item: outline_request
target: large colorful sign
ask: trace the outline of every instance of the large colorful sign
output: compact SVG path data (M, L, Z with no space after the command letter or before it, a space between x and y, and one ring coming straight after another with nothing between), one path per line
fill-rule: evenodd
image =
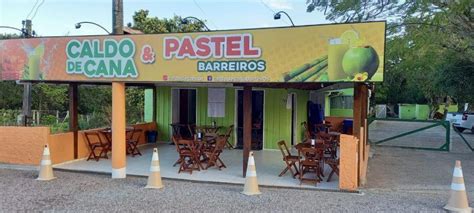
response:
M0 80L82 81L171 82L338 82L365 81L378 82L383 81L385 37L385 22L370 22L364 23L342 24L242 30L191 33L106 36L60 37L0 40Z

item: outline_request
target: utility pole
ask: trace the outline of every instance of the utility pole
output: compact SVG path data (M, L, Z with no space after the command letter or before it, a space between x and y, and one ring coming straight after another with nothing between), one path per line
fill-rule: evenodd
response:
M31 82L27 82L23 84L24 86L23 96L22 113L22 125L27 126L29 122L28 121L29 118L31 118L31 92L32 84ZM23 23L23 27L22 32L23 30L23 34L22 36L26 38L31 38L32 36L32 21L30 20L24 20Z
M113 0L113 5L112 10L113 8L112 15L113 13L112 22L113 30L112 34L123 34L123 1L121 0Z
M112 147L115 147L112 150L112 179L126 178L126 133L125 96L125 83L120 81L113 81L112 85ZM122 0L113 0L112 11L113 16L112 18L112 22L113 29L112 34L116 35L119 34L119 35L123 34L123 4Z

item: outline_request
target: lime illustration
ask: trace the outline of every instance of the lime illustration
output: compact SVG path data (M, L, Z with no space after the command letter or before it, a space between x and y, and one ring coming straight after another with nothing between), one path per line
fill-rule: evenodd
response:
M351 47L355 46L355 44L359 39L359 35L356 31L352 30L348 30L341 34L340 38L343 44L347 44Z

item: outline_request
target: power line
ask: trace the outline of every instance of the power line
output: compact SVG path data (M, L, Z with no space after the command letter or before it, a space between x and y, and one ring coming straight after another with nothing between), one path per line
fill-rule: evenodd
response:
M36 9L32 17L31 16L31 20L33 20L37 13L40 7L41 7L45 0L42 0L41 2Z
M272 12L272 15L275 15L276 13L273 9L266 4L263 0L260 0L261 4L271 12ZM280 19L288 25L291 25L284 19Z
M200 6L197 2L196 0L193 0L194 3L199 9L203 14L205 17L209 18L209 22L213 25L215 29L218 29L217 25L212 21L206 13Z
M29 13L28 14L25 19L29 19L28 18L32 13L35 8L40 0L36 0L35 4L34 5L31 9Z

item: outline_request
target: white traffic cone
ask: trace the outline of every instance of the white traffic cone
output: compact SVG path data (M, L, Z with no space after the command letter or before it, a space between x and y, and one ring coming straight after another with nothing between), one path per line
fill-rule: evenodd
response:
M456 212L472 212L472 208L469 207L469 204L466 192L463 176L461 165L461 163L458 159L455 164L455 165L451 187L451 192L448 204L443 208L449 211Z
M253 152L250 152L249 155L247 170L246 175L246 179L243 192L242 193L246 195L258 195L262 193L259 190L257 178L256 168L255 165L254 156Z
M54 179L53 173L52 164L50 156L50 151L48 145L45 145L44 148L42 159L40 165L40 170L38 178L36 180L46 181Z
M148 178L148 182L145 188L154 188L158 189L163 188L163 186L160 172L160 168L158 152L157 148L154 148L153 150L153 154L150 169L150 173Z

